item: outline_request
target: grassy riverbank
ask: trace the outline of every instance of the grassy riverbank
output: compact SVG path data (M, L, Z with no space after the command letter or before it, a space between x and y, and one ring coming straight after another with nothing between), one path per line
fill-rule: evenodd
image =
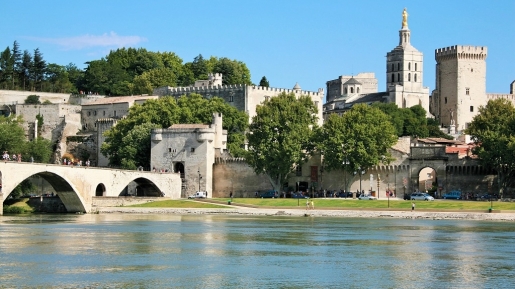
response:
M412 201L408 201L393 199L389 200L375 200L371 201L365 200L343 199L313 199L316 209L323 209L401 209L410 210ZM482 211L487 210L491 207L491 202L481 201L436 200L438 201L414 201L417 209L440 211L460 211L477 210ZM234 198L231 205L261 208L293 208L297 207L302 208L306 207L306 199L271 199L249 198ZM185 200L172 200L151 202L140 205L134 205L134 207L175 208L211 208L220 207L228 202L229 198L220 198L195 201ZM494 210L511 211L515 212L515 202L499 202L497 201L492 203ZM211 205L216 207L206 207Z

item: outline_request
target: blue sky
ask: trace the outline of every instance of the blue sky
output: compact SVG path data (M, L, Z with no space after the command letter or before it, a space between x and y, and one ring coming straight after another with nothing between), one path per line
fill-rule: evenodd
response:
M1 51L17 40L22 50L39 48L47 62L65 65L71 62L82 68L85 62L103 57L112 49L123 47L142 47L152 51L173 51L186 62L191 62L196 55L226 57L243 61L250 69L253 83L259 83L262 76L266 76L272 87L291 88L298 82L304 90L315 91L325 87L326 81L335 79L341 75L350 75L362 72L374 72L379 81L379 91L385 90L385 55L398 44L398 31L401 27L402 11L405 6L408 10L412 45L424 54L424 85L433 90L435 69L434 49L455 45L487 46L487 93L509 93L509 85L515 78L515 0L484 1L468 0L397 1L371 0L350 1L336 0L259 0L226 0L210 1L198 0L176 1L154 0L110 0L67 1L55 0L27 0L23 1L3 0L2 6L0 47Z

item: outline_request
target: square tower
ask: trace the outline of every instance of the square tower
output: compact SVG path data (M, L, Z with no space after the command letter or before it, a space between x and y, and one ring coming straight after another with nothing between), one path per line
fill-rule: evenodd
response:
M487 101L486 94L486 67L487 47L471 46L460 46L456 45L450 47L435 49L436 69L436 83L432 101L432 112L444 127L449 127L454 126L457 132L461 131L467 128L473 117L477 115L479 106L486 105Z

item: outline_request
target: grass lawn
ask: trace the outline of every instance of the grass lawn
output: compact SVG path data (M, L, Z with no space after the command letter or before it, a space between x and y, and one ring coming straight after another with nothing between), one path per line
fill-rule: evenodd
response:
M142 207L163 208L228 208L227 206L223 206L211 203L197 202L193 200L167 200L161 201L150 202L142 204L127 206L130 207Z
M350 209L354 208L361 209L373 209L388 208L388 200L374 200L340 199L313 199L315 208L319 208ZM490 202L482 201L439 200L434 201L413 201L416 205L416 209L432 209L436 211L441 210L488 210L490 207ZM306 207L306 199L272 199L250 198L233 198L233 205L241 204L262 207ZM389 207L393 209L411 209L411 205L412 201L396 200L389 200ZM493 202L493 210L511 210L515 211L515 202ZM215 200L227 201L227 197Z

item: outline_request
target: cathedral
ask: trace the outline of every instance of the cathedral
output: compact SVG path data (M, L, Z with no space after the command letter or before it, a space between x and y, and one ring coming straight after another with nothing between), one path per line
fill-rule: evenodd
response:
M408 15L405 8L402 15L402 25L399 34L399 44L386 55L386 85L387 91L383 92L377 92L377 80L374 73L360 73L355 76L341 76L335 80L327 81L327 98L323 108L324 119L331 113L342 113L352 108L353 105L360 103L371 104L375 102L392 103L396 103L398 107L403 108L420 105L427 111L429 117L429 88L423 86L423 53L419 51L411 45L411 33L408 27Z

